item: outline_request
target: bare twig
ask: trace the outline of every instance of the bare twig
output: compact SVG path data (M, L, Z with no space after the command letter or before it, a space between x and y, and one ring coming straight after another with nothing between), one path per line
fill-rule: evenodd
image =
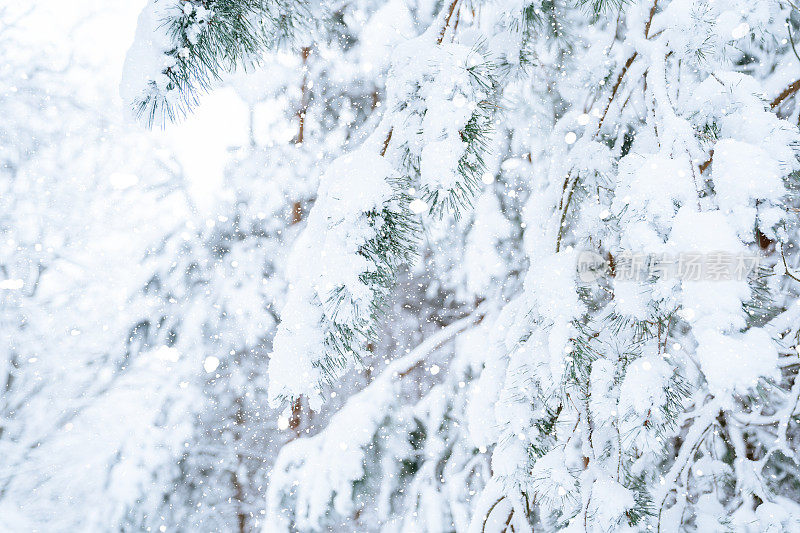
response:
M393 128L388 131L388 132L387 136L383 144L383 147L380 153L381 157L385 156L385 154L387 150L392 137L393 132Z
M701 174L711 165L713 160L714 151L712 148L709 152L709 159L698 166Z
M303 72L303 79L301 89L301 99L300 106L297 112L297 116L299 121L299 127L297 136L295 140L295 144L302 144L304 141L304 129L305 119L309 103L308 70L307 63L310 52L310 47L304 47L301 52Z
M440 31L439 37L437 41L437 45L442 43L447 29L449 25L457 4L458 4L459 0L454 0L450 3L448 14L446 18L443 26Z
M770 108L774 109L780 105L784 100L791 96L799 90L800 90L800 78L792 83L781 92L770 104Z
M485 529L490 516L493 511L497 505L501 503L507 496L502 496L492 504L486 514L483 522L481 532L485 533L486 529Z
M655 0L652 6L650 11L648 20L645 27L645 38L649 38L649 33L654 15L657 9L658 4L658 0Z
M781 250L781 256L785 271L785 275L796 281L800 282L800 278L797 277L790 272L789 269L786 259L785 255L782 249Z
M625 76L628 70L633 63L637 56L637 52L634 52L627 60L619 74L614 86L612 88L611 94L603 113L599 121L595 135L599 134L605 119Z

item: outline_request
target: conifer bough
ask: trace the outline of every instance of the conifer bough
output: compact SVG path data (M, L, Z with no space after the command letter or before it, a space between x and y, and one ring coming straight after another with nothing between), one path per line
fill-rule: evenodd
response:
M459 322L458 336L428 354L446 359L451 367L420 378L420 394L401 395L403 375L381 377L362 393L353 395L327 429L279 455L280 472L269 489L271 523L285 530L318 530L370 519L375 530L504 531L791 531L800 528L797 456L790 443L800 436L797 344L800 331L797 278L798 104L792 33L797 17L793 3L695 0L566 3L547 1L454 2L437 6L423 34L395 45L383 88L386 94L374 132L360 147L335 159L328 167L290 265L290 285L270 361L270 401L276 406L305 395L318 410L328 387L370 354L367 345L379 339L380 312L391 298L399 270L425 242L421 229L441 218L473 214L467 208L484 184L504 220L519 229L492 288L485 288L481 321ZM196 3L180 12L153 1L173 24L158 52L160 78L147 79L130 101L152 118L153 102L189 102L216 74L272 42L260 33L262 7L247 9L249 25L241 38L218 29ZM608 259L607 275L589 283L576 278L576 262L584 249ZM744 258L758 256L762 267L741 275L719 277L711 258ZM654 267L641 276L623 277L625 257L647 257L646 267L675 258L675 271ZM351 460L321 468L308 454L331 454L336 442ZM688 254L706 260L699 277L687 277L681 261ZM355 412L369 415L360 431L344 432L341 423ZM195 24L200 24L197 55L188 47L185 64L178 60ZM145 17L137 47L160 27Z
M134 44L128 52L120 94L137 117L148 125L181 118L198 103L198 97L212 87L226 71L247 67L259 62L264 51L292 41L298 30L308 24L311 13L306 2L302 0L149 0L139 18Z

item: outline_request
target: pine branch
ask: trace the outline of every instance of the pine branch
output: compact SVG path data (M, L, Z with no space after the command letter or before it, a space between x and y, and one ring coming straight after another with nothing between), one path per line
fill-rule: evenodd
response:
M567 193L565 200L562 194L562 199L560 207L561 213L557 234L555 250L559 252L561 248L561 243L565 229L567 214L572 201L574 191L578 181L578 177L573 177L570 172L565 180L563 190ZM626 61L622 68L612 89L610 96L596 128L595 132L592 138L595 139L600 135L603 123L607 115L626 74L638 56L638 52L634 52ZM658 6L658 0L654 0L645 27L645 38L648 38L652 21Z
M720 410L720 406L716 400L712 400L701 408L683 440L680 450L672 466L664 478L665 482L662 488L658 516L657 533L661 533L662 519L665 504L669 494L681 489L676 485L682 475L690 465L694 455L702 444L708 431L713 425Z
M438 45L441 45L456 6L460 0L453 0L448 9L448 14L441 28L437 42ZM394 129L393 127L389 129L380 154L382 157L385 156L387 150L393 134Z
M128 53L122 87L123 96L136 115L150 126L158 119L174 121L183 117L196 105L201 94L207 92L222 75L239 67L248 67L259 62L262 51L279 46L291 40L298 28L307 24L312 18L306 1L269 0L150 0L143 10L134 44Z

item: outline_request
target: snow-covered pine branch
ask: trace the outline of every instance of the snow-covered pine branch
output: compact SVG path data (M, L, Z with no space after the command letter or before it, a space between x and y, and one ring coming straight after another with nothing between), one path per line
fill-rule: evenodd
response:
M458 320L436 332L409 353L390 363L376 379L355 395L334 415L328 425L317 435L292 441L281 450L271 477L267 516L272 531L313 530L335 525L336 516L346 519L356 513L375 513L373 518L381 522L398 520L394 511L404 498L412 500L411 507L424 506L412 499L430 496L416 493L409 488L403 490L398 484L407 473L407 463L434 461L428 468L435 468L440 458L437 453L418 457L414 439L435 439L444 437L442 431L446 416L448 392L441 389L456 386L470 366L469 357L475 353L464 349L467 361L452 360L456 365L448 371L448 382L434 386L416 406L404 403L403 380L419 367L440 370L434 361L425 361L444 345L482 321L487 313L483 305L466 317ZM425 425L426 413L436 418ZM439 513L450 515L440 508ZM433 474L430 481L438 481ZM433 523L421 527L434 527Z
M287 269L288 291L269 366L269 399L275 407L305 396L322 418L325 388L336 380L367 381L384 359L389 369L349 399L324 427L310 426L282 451L269 491L269 516L288 529L350 528L401 531L574 531L797 530L797 457L790 442L799 437L797 368L798 190L798 59L794 38L800 21L793 3L730 0L661 0L561 2L453 2L368 5L369 17L348 4L334 10L343 29L342 49L384 30L386 17L412 21L398 34L421 35L378 48L395 52L348 69L320 50L319 61L339 65L360 98L373 91L357 113L374 133L343 156L336 136L349 128L353 110L326 109L314 132L337 145ZM414 368L419 393L397 398L407 390L392 379L409 339L459 315L482 297L501 310L455 340L481 349L475 357L436 351L446 375ZM689 280L663 268L632 276L636 256L658 265L682 256L758 258L763 268L727 279L713 279L713 270ZM316 77L304 69L299 115L305 127L312 106L336 108L324 91L340 82L336 76ZM607 270L595 279L578 277L575 266L586 251L606 262ZM182 86L158 66L164 91L173 83L178 99L193 97L194 82ZM507 290L472 290L469 280L512 287ZM416 251L421 240L425 264L402 269ZM180 42L169 41L157 53L171 62ZM463 210L478 192L479 182L486 184L475 213ZM192 1L187 13L167 12L182 21L202 3ZM344 374L366 360L364 375ZM147 78L147 91L160 91L158 82ZM385 308L395 313L390 320L378 320ZM250 54L246 41L235 58ZM318 51L305 49L304 62ZM511 253L499 253L504 239Z
M265 50L292 40L309 22L313 12L305 0L149 0L139 17L135 38L126 58L120 92L123 100L137 117L148 125L181 118L197 104L198 97L209 89L226 72L259 62Z
M755 294L763 288L759 280L682 282L659 277L639 281L613 280L601 291L575 282L573 247L590 248L619 261L631 252L655 256L672 252L745 254L759 232L768 239L781 241L786 214L784 181L796 168L797 129L773 115L752 77L720 68L731 42L749 35L741 27L766 29L773 15L763 6L741 14L719 4L675 1L665 6L643 2L620 8L627 30L617 43L619 22L607 20L617 70L598 70L603 79L614 81L598 93L592 114L567 112L554 126L547 149L532 159L552 181L530 196L526 225L531 266L526 283L526 299L506 327L511 333L505 388L481 402L504 404L495 420L501 424L493 459L495 473L505 484L505 495L514 498L520 491L538 500L543 525L608 531L625 524L674 528L683 520L681 511L669 515L677 524L662 524L666 513L649 518L655 488L671 435L682 434L679 422L690 392L686 378L703 391L691 397L713 409L695 443L685 443L682 457L690 464L707 444L707 427L717 425L716 415L739 407L737 399L760 383L779 379L775 342L760 326L765 311L752 312ZM676 476L671 500L655 498L657 506L688 505L689 477ZM592 52L588 49L582 60L565 59L576 74L592 73ZM532 323L521 336L516 329L524 322ZM714 163L702 166L713 149ZM489 517L476 515L478 524ZM732 372L731 356L738 362Z
M270 361L270 400L276 407L285 399L307 395L316 409L320 406L323 385L336 379L360 358L372 338L376 315L393 284L398 270L413 254L415 239L415 223L408 208L409 201L387 160L366 146L334 161L322 177L316 203L309 216L308 223L293 252L289 265L291 283Z
M470 202L481 177L500 86L492 67L477 49L445 42L450 27L457 19L461 0L453 0L422 35L399 46L394 53L387 83L387 108L377 131L357 150L334 161L323 176L319 193L306 230L294 250L291 267L292 283L270 361L270 400L273 406L306 394L315 409L321 405L325 386L333 382L354 365L360 364L370 342L375 340L376 321L401 267L414 256L420 231L413 211L457 211ZM422 198L411 199L418 189Z
M469 206L487 170L485 162L498 105L500 82L497 64L490 59L480 41L469 45L442 41L446 33L433 25L426 33L402 44L395 50L387 84L393 128L389 156L397 160L396 164L412 178L412 183L420 189L416 212L428 210L432 213L450 212L458 214L462 208ZM450 10L458 9L460 1L452 2Z

